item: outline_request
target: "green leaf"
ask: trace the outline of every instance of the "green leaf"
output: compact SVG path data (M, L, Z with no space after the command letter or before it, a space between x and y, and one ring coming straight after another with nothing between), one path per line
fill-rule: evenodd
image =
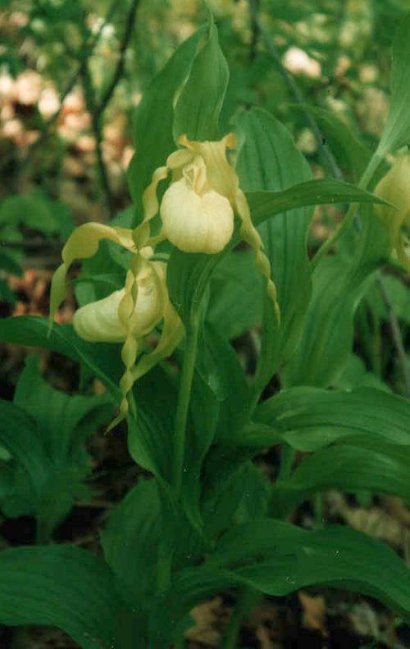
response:
M90 472L91 462L84 445L87 438L101 423L106 422L112 416L112 406L106 397L71 397L53 389L43 380L38 370L37 358L29 357L16 389L14 404L1 403L2 409L7 416L0 430L0 439L14 459L5 467L0 467L0 476L6 471L11 480L9 493L1 499L3 512L8 516L34 515L37 519L39 537L48 538L54 529L69 512L75 499L87 492L84 481ZM28 414L26 418L22 417L23 410Z
M21 266L15 260L12 255L7 253L3 248L0 252L0 270L13 275L20 276L23 274Z
M50 546L26 547L7 549L0 553L0 623L13 626L32 624L58 627L70 635L82 649L111 649L116 646L116 628L122 605L115 590L113 576L101 559L89 552L78 548L60 545Z
M208 328L207 338L209 347L212 351L213 359L213 365L218 368L219 380L222 385L224 390L219 399L219 414L215 437L216 441L221 442L231 436L237 428L241 428L246 410L246 405L250 398L250 392L244 371L234 350L228 341L224 340L217 330Z
M233 521L237 523L252 519L258 518L266 514L268 503L269 489L267 480L259 469L250 461L242 462L236 467L228 467L229 459L222 457L222 463L216 462L214 455L211 469L212 473L203 478L205 487L202 502L202 512L205 523L205 531L211 539L217 538L232 525Z
M391 100L390 109L385 128L376 153L382 158L388 152L393 152L399 148L410 143L410 121L408 111L410 99L410 14L401 18L393 43L392 71L391 72Z
M107 423L112 415L112 401L105 396L69 396L63 392L52 388L43 378L39 372L37 356L29 356L26 361L26 366L19 378L14 398L14 402L34 418L38 423L42 440L48 453L58 462L69 462L70 456L74 458L89 436L103 423Z
M48 462L48 458L42 445L36 422L28 413L16 405L7 401L0 400L0 444L10 453L13 458L17 459L26 473L30 481L31 496L34 500L38 498L42 483L46 478L45 468Z
M281 323L279 329L275 321L269 326L265 313L265 336L270 339L264 341L261 354L262 362L266 367L258 369L264 376L260 378L263 385L268 382L274 372L276 364L287 359L293 352L298 342L311 291L310 268L307 252L307 233L313 210L304 206L277 215L274 219L266 220L259 228L266 253L270 261L273 279L276 285L281 313ZM311 173L308 165L301 153L297 150L290 134L284 126L270 114L262 110L253 109L246 112L241 113L237 121L240 138L244 140L239 149L237 168L242 188L246 191L264 190L271 191L285 190L311 178ZM253 220L257 222L255 207L250 199Z
M103 382L114 396L118 398L119 394L118 382L123 371L120 359L119 345L100 343L89 343L78 337L71 325L62 325L54 323L50 332L48 318L33 316L20 316L0 319L0 338L1 342L13 343L30 347L39 347L52 350L83 364L90 370L92 374Z
M164 67L153 80L145 92L141 101L136 111L134 129L134 144L137 150L128 169L128 183L135 207L138 221L142 220L142 193L151 181L152 174L157 167L164 165L168 156L176 147L173 135L174 113L173 103L177 92L189 73L199 41L203 34L205 28L201 28L188 39L182 43Z
M8 224L17 225L23 224L46 235L57 234L68 236L74 226L69 212L66 206L56 201L52 201L45 195L40 192L35 192L29 195L20 195L10 196L3 200L0 207L0 225Z
M329 386L341 375L352 349L353 341L353 316L374 272L385 263L388 255L387 242L380 223L370 214L362 214L362 227L353 256L349 258L339 255L322 259L313 273L313 294L306 317L303 334L296 352L284 369L282 377L285 385L304 385Z
M376 196L355 186L348 183L330 179L320 179L300 183L280 192L264 191L254 191L246 193L250 207L254 224L258 225L275 215L295 208L313 205L347 203L384 203Z
M147 603L146 599L154 593L156 586L156 571L158 556L158 547L160 535L160 506L157 486L155 480L140 480L110 515L106 525L101 534L101 541L106 561L115 575L118 582L120 591L130 607L138 606L145 610Z
M307 531L287 523L271 519L260 519L236 526L221 538L215 551L204 565L182 570L175 578L170 591L162 595L152 613L152 628L159 636L171 633L181 622L192 607L212 595L234 586L252 588L271 596L284 596L305 587L319 585L346 589L375 597L408 619L410 614L410 572L403 561L390 549L379 542L351 529L339 527L330 527L324 530ZM161 612L161 628L155 627L155 621Z
M410 460L410 445L389 444L379 439L374 440L365 436L360 438L348 438L341 444L317 451L309 457L303 459L288 479L277 483L279 498L283 498L283 490L286 494L286 500L294 500L291 509L307 498L308 494L334 488L353 493L362 490L366 490L377 493L385 493L403 497L406 501L410 499L410 482L408 472ZM275 486L272 495L275 501Z
M243 433L243 443L256 443L259 448L283 441L297 450L305 452L315 451L348 438L366 435L370 438L399 445L410 445L410 435L408 423L410 419L410 403L402 397L370 388L357 389L350 392L329 391L306 387L298 387L282 391L259 406L254 413L256 428ZM266 427L257 428L258 424Z
M373 203L384 202L377 197L350 184L332 180L324 179L305 182L279 192L266 191L248 192L246 195L249 203L254 224L259 225L276 215L297 208L312 205L343 202ZM240 240L237 227L230 243L224 251L216 255L210 255L199 253L184 253L175 248L172 252L168 264L167 281L171 299L185 324L189 324L192 306L198 304L202 299L210 278L216 266Z
M188 78L181 92L175 108L174 131L175 140L182 134L193 140L219 140L221 136L219 129L219 118L228 82L229 73L227 64L219 45L217 28L213 22L209 26L207 39L195 58Z
M203 465L211 445L233 435L237 428L241 428L250 396L246 378L235 353L229 342L221 336L217 330L207 326L204 332L203 339L198 348L197 361L190 407L190 423L186 447L185 464L188 470L183 474L183 494L186 512L192 524L201 527L203 523L200 513L200 501L203 479Z
M172 472L174 417L174 413L177 393L174 384L166 372L157 366L146 375L140 379L134 388L135 400L138 405L136 417L128 417L128 442L129 450L135 462L147 470L153 473L163 486L170 483L172 478Z
M403 321L406 325L410 325L410 287L400 279L391 275L383 275L383 282L394 312L399 319ZM366 300L371 306L377 317L384 320L388 321L388 313L377 281L371 284L366 294Z
M272 596L285 595L307 585L322 584L347 589L376 597L408 617L410 609L410 571L394 552L380 543L358 532L340 527L330 527L324 530L309 532L284 522L266 519L244 524L227 533L220 543L210 562L232 571L235 577Z
M264 288L261 275L257 272L253 254L248 251L236 251L221 260L212 276L210 284L210 296L209 305L206 316L207 321L225 338L229 340L240 336L253 327L261 323L262 315L263 294Z
M319 107L307 104L302 106L298 105L292 105L292 108L313 114L319 125L322 133L325 139L329 144L330 148L335 154L338 162L348 174L352 174L353 180L359 181L371 157L371 152L367 146L356 137L349 125L333 112Z
M370 387L389 392L391 392L391 388L381 379L373 373L367 370L364 361L358 356L352 353L348 357L342 373L333 383L334 387L340 390L352 390L361 387Z

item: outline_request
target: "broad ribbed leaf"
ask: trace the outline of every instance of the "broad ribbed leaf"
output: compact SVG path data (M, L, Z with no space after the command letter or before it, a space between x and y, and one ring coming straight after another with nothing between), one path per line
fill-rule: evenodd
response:
M278 214L300 207L319 204L347 202L369 203L382 201L368 192L361 190L350 184L337 181L324 179L304 182L280 192L264 191L250 192L246 194L250 207L254 224L259 225ZM232 240L225 250L217 255L210 255L198 253L184 253L176 249L173 250L168 264L167 279L171 299L185 323L189 324L192 305L197 304L202 298L212 272L217 264L240 240L237 228Z
M175 140L182 134L193 140L219 140L221 136L219 129L219 118L228 82L229 73L227 64L219 45L217 27L211 22L206 41L194 59L190 73L178 99L175 109L174 126Z
M313 294L306 317L302 337L296 352L284 370L282 377L286 386L297 385L313 385L327 387L340 375L352 350L353 340L353 317L360 300L374 272L384 264L388 256L387 241L381 225L372 214L362 214L360 233L352 256L346 257L341 254L322 259L313 273Z
M25 368L19 378L14 398L14 402L34 418L38 422L41 439L48 453L58 462L67 460L81 448L89 435L96 431L102 423L108 423L112 415L112 402L105 396L88 396L76 395L70 396L61 391L53 389L42 377L38 368L38 359L32 356L27 358Z
M188 568L177 575L170 592L162 596L152 617L153 630L156 617L162 610L162 627L159 633L168 633L180 622L191 607L213 594L233 586L247 586L272 596L284 596L306 586L323 585L346 589L375 597L398 612L406 618L410 619L410 572L403 561L390 549L379 542L351 529L336 527L310 532L281 521L270 519L261 519L238 526L221 538L215 551L202 567Z
M129 450L135 462L155 475L163 483L172 481L172 472L174 417L175 406L177 395L176 389L168 374L156 366L153 370L139 380L134 389L136 403L138 404L136 417L128 417L128 442Z
M285 390L267 400L257 408L254 414L255 429L250 427L241 434L241 443L262 447L283 441L299 451L310 452L323 448L348 437L367 435L372 438L400 445L410 445L410 401L395 395L371 388L358 389L351 392L331 391L306 387L299 387Z
M39 347L52 350L81 363L85 365L93 375L101 379L101 380L117 398L119 394L118 382L123 372L118 345L99 343L89 343L77 336L71 325L62 325L54 323L50 333L49 331L49 319L35 316L20 316L16 317L0 319L0 341L32 347Z
M280 328L270 312L265 313L264 334L262 345L260 366L258 370L260 389L268 382L275 370L276 365L291 355L299 339L305 311L308 305L311 291L310 268L307 253L307 232L313 211L312 207L300 207L277 215L274 219L266 220L259 228L265 251L271 264L272 276L276 286L281 313ZM285 190L311 178L311 174L308 164L294 143L290 134L282 124L266 111L255 109L240 114L237 124L242 144L239 149L237 168L242 188L246 191L255 191L259 190L276 191Z
M0 400L0 443L21 466L28 475L30 479L30 487L34 500L38 496L38 492L42 484L46 477L46 468L49 459L46 455L36 421L28 413L18 406L8 401Z
M136 210L137 221L142 220L142 195L144 190L150 182L153 173L156 168L164 165L168 156L176 147L173 135L174 111L173 106L175 95L189 73L198 43L204 32L204 28L200 28L176 50L165 66L153 80L145 92L136 112L134 130L134 142L136 151L128 170L128 183Z
M296 105L291 107L300 111L312 113L320 126L321 132L336 157L338 162L353 180L359 181L371 157L371 151L354 133L349 125L339 117L336 113L317 106L313 106L306 104L302 106Z
M249 251L236 251L221 260L211 278L209 307L206 316L207 321L211 323L215 329L218 329L220 335L228 339L236 338L243 334L255 325L260 324L262 317L262 309L264 290L262 278L255 265L254 255Z
M400 20L393 44L393 52L391 78L391 101L389 114L381 140L377 152L382 158L388 151L392 152L401 147L410 143L410 123L408 107L410 102L410 14L408 14Z
M156 587L156 566L160 533L160 508L157 483L153 480L140 480L136 486L131 490L120 504L116 506L109 518L105 528L101 534L101 540L106 560L116 577L122 594L132 608L139 606L144 609L147 604L145 600L148 596L152 595Z
M116 628L121 608L121 603L115 590L113 577L106 564L96 556L85 550L67 546L41 546L8 549L0 553L0 623L13 626L30 624L52 626L60 628L72 637L82 649L121 649L116 639Z
M283 482L277 483L278 493L282 499L282 493L286 491L286 499L293 503L292 509L301 501L307 498L308 494L334 488L349 492L366 491L391 494L410 500L410 483L409 476L410 454L410 446L401 446L363 437L355 439L348 438L344 443L317 451L309 457L303 459L294 471L289 479ZM272 495L275 499L275 487Z

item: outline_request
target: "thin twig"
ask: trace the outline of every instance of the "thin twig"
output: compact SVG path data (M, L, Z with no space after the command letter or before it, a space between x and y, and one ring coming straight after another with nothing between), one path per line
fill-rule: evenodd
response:
M30 163L32 157L37 150L42 146L49 136L51 128L58 119L63 108L64 101L68 95L79 81L81 77L82 63L80 63L78 67L62 91L59 100L59 106L56 110L47 120L43 125L39 137L33 142L29 148L25 158L20 164L20 173L22 173ZM107 12L105 17L98 30L86 45L84 50L88 58L92 53L100 40L104 27L109 23L118 7L118 0L113 0ZM9 156L9 159L5 159L2 164L2 167L10 161L12 156Z
M111 80L106 89L103 93L100 101L97 107L97 111L98 115L102 114L109 102L114 92L116 87L123 75L125 64L125 57L130 41L135 21L137 9L140 0L132 0L131 6L126 21L126 25L121 43L119 54L119 58Z
M267 52L275 62L278 68L297 104L300 105L311 128L320 150L322 151L323 158L330 173L338 180L343 180L344 176L331 150L325 141L320 128L314 117L305 108L305 101L302 93L298 85L293 77L285 68L278 52L271 39L260 23L258 13L258 0L249 0L250 11L252 23L258 26L258 31L262 38ZM383 277L379 276L377 282L381 295L386 307L393 340L402 374L405 394L410 399L410 370L399 322L385 284Z
M7 248L15 250L16 249L26 248L27 249L43 249L45 248L53 250L60 251L62 244L60 240L50 240L38 238L39 239L5 240L0 240L0 248L7 249Z
M83 56L81 75L87 106L91 116L92 128L96 145L96 151L97 165L100 181L100 185L105 197L108 210L108 216L112 216L114 209L114 199L110 184L109 177L103 154L103 114L117 86L123 75L125 63L125 56L130 40L135 21L136 13L139 4L139 0L132 0L126 21L126 25L120 47L119 59L111 79L101 97L100 101L96 101L96 94L89 66L88 57Z
M258 14L258 4L257 0L249 0L250 11L252 23L257 29L261 37L267 52L277 66L279 72L287 85L297 104L304 108L306 103L302 93L299 87L292 76L283 65L280 55L270 37L260 22ZM316 140L324 162L330 173L337 179L341 180L343 175L332 152L327 144L325 139L317 122L305 108L304 111L305 118L311 129Z
M91 124L96 146L96 157L99 180L101 190L105 196L106 205L108 213L107 216L112 216L113 210L113 197L110 185L108 174L103 155L103 135L101 121L101 116L98 112L95 100L95 91L90 72L88 60L85 58L83 61L81 75L87 107L91 117Z
M379 276L377 279L377 283L384 303L387 310L388 319L390 326L394 345L397 353L399 364L401 368L404 386L404 393L407 398L410 398L410 365L407 356L400 328L400 325L389 296L385 282L383 277Z

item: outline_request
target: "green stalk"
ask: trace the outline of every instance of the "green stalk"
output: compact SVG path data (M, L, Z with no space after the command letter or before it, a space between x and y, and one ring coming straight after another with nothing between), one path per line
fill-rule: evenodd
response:
M258 602L263 599L263 595L259 592L249 587L244 587L239 591L238 598L221 642L221 649L236 649L238 646L238 639L242 623L252 609L254 609Z
M173 479L176 498L180 497L184 467L184 463L186 440L186 429L191 392L197 351L199 327L200 322L199 313L192 314L190 326L187 330L186 345L181 375L177 408L175 420L174 448Z
M342 223L336 231L324 242L315 255L311 263L312 270L314 270L319 262L334 246L344 233L349 229L353 222L356 212L356 204L351 204L344 218ZM383 159L376 151L370 160L368 165L363 174L357 186L361 189L366 189L373 177L373 176Z

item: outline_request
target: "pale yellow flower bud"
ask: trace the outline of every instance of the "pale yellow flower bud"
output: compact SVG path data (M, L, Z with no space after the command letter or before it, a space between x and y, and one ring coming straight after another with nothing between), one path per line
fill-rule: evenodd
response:
M395 209L386 205L379 205L375 206L376 213L383 222L388 230L392 252L402 266L410 271L410 258L408 252L408 242L403 227L410 227L410 155L409 153L398 156L391 168L379 182L374 191L376 195L395 206Z
M119 308L127 290L123 288L114 292L105 298L86 305L75 312L73 320L73 325L76 332L81 338L91 342L124 342L127 335L127 330L120 318ZM159 284L158 278L147 264L140 272L136 279L138 289L137 298L134 306L133 323L133 335L137 338L141 337L150 332L163 316L164 308L164 291ZM156 266L161 266L157 262Z

